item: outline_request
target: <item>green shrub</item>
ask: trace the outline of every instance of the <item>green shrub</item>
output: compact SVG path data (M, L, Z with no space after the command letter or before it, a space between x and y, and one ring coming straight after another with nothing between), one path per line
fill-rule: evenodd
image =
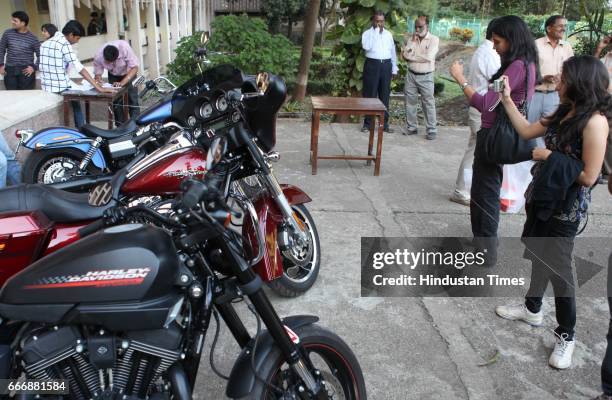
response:
M536 39L545 36L546 32L544 26L545 21L547 17L539 15L524 15L522 17L528 26L535 40Z
M473 38L474 34L473 30L472 30L468 28L462 29L458 27L454 27L449 31L449 35L452 40L454 40L459 41L463 43L467 43Z
M267 30L265 22L258 18L250 18L245 15L230 15L216 17L212 24L212 34L208 46L210 63L208 67L225 63L233 65L248 74L254 74L261 71L271 72L286 79L296 75L299 58L299 49L294 47L288 39L281 35L271 35ZM193 54L199 43L200 34L197 33L190 37L183 38L179 43L176 59L168 65L170 77L180 83L196 75L199 70Z

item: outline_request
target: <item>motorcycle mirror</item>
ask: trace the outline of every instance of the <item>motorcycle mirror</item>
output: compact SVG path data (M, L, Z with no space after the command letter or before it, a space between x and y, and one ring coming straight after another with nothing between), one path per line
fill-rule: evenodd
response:
M209 34L208 32L202 32L201 36L200 37L200 41L203 45L207 44L210 39Z
M227 142L225 137L218 137L220 136L214 138L209 148L207 153L206 164L206 170L208 171L212 169L221 161L227 150Z
M261 72L257 74L256 79L256 83L257 89L260 94L264 94L267 90L269 85L269 77L267 72Z

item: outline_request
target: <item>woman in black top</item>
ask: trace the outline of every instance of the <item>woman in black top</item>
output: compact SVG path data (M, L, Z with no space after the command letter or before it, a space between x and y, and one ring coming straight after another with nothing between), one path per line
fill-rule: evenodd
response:
M509 89L504 90L502 102L518 134L526 140L544 136L546 148L534 148L533 160L537 162L532 169L533 180L526 193L526 206L527 218L523 233L524 241L527 245L525 256L533 262L530 286L524 304L499 306L495 310L499 316L513 320L521 320L533 325L541 325L543 317L542 297L550 281L554 290L557 325L555 347L549 359L549 365L559 369L570 368L575 343L574 328L576 320L575 285L571 267L573 246L580 222L585 220L591 197L589 193L598 180L603 162L610 122L612 122L612 96L608 93L609 73L599 60L591 56L580 56L571 58L564 62L560 81L557 86L561 103L554 114L531 124L519 112L510 98ZM509 87L508 77L504 77L505 86Z

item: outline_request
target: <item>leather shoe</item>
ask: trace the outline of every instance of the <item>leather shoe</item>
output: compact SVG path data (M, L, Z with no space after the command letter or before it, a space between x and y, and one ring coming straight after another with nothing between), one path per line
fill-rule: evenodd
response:
M429 133L426 135L426 139L429 140L435 140L437 135L434 133Z
M417 131L415 130L410 130L406 128L405 128L403 129L402 130L402 134L406 136L409 135L416 135L417 133Z

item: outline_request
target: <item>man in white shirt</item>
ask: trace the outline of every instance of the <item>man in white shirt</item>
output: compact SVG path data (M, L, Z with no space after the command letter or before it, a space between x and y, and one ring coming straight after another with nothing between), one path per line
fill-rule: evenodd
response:
M419 93L421 97L422 109L425 117L427 136L428 141L435 139L437 134L437 123L434 93L435 58L439 48L439 38L428 31L428 16L419 16L415 21L415 33L409 37L405 37L405 44L402 49L402 57L408 62L408 70L406 74L404 94L405 94L406 121L407 125L403 133L409 135L417 133L417 105Z
M108 88L104 88L94 80L78 59L72 48L72 44L78 43L80 37L85 35L84 27L77 20L70 20L64 27L61 33L57 31L54 36L47 40L41 45L40 50L39 70L41 74L41 88L46 91L60 94L64 91L70 89L71 83L67 71L68 66L72 65L97 91L109 93L115 90ZM86 122L79 102L73 100L71 103L73 110L75 122L75 126L79 128Z
M488 25L484 42L479 46L473 55L470 64L468 81L477 93L484 95L488 90L490 78L498 71L501 65L500 57L493 47L492 36L492 28L495 18ZM470 130L470 134L468 145L459 168L455 189L450 199L451 201L468 206L470 205L470 189L466 183L466 174L470 177L474 158L474 151L476 143L476 135L481 127L481 114L475 107L469 107L468 118L468 122Z
M384 24L385 20L384 13L377 11L372 18L372 27L362 34L362 48L364 49L366 57L363 70L363 89L362 94L364 98L374 98L378 97L388 110L389 106L390 89L391 79L397 75L398 71L395 43L392 35L389 31L384 29ZM393 131L389 128L389 114L386 110L384 120L384 131L389 133ZM370 131L370 117L365 117L362 131Z
M571 44L563 39L567 26L567 21L562 15L553 15L546 20L545 24L546 36L540 38L535 41L538 51L541 82L536 87L536 91L529 105L528 120L532 123L539 121L540 119L553 113L558 108L559 102L559 97L556 87L560 77L563 62L574 55Z

